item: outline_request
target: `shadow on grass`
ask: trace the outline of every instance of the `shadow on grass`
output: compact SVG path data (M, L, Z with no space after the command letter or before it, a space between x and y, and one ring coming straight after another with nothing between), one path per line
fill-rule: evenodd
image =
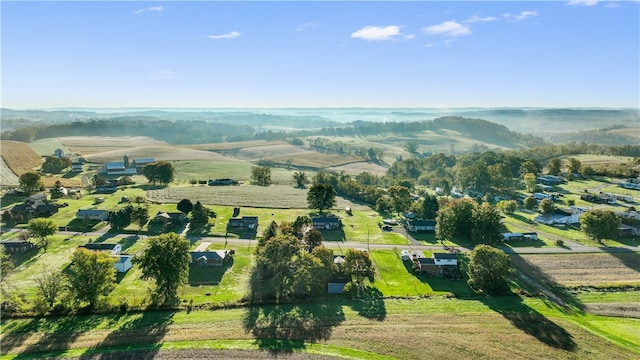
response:
M538 225L538 223L526 217L516 213L509 215L511 217L521 222L525 223L529 225L536 226Z
M122 251L125 251L132 246L138 241L140 237L137 235L130 235L119 240L117 243L121 245Z
M123 319L116 324L117 328L109 333L105 339L97 345L87 350L80 358L83 359L103 359L107 358L114 359L132 358L139 359L154 359L161 347L163 339L169 330L169 326L173 323L174 312L166 310L153 311L147 310L137 314L129 314ZM127 347L138 346L145 345L145 351L136 353L136 357L127 357L128 352ZM106 358L103 348L109 348L116 347L119 349L108 352Z
M243 325L246 332L250 332L256 339L258 347L273 353L286 353L305 348L305 342L312 342L325 341L330 338L333 328L344 321L345 317L340 304L332 301L323 303L309 304L293 304L253 306L249 307L243 321Z
M578 347L572 335L563 328L545 317L535 310L524 304L519 296L494 297L481 297L480 300L491 309L502 315L506 319L510 321L512 325L541 342L551 347L569 351L573 351Z
M385 319L387 313L382 292L374 287L367 286L359 297L352 300L348 305L361 316L370 319L381 321Z
M318 230L322 233L323 237L323 241L332 241L345 242L346 240L346 236L344 230L341 228L337 229L329 230Z
M189 271L188 282L190 286L209 285L218 285L222 279L225 273L232 267L233 263L233 259L229 260L221 266L210 266L190 265Z

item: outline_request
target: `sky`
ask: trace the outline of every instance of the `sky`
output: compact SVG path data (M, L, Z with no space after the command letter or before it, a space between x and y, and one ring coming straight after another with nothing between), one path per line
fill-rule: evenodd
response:
M640 3L636 1L512 1L318 2L300 1L278 2L168 2L142 1L46 2L1 1L1 107L14 109L148 107L154 108L367 107L426 107L431 108L480 107L640 107Z

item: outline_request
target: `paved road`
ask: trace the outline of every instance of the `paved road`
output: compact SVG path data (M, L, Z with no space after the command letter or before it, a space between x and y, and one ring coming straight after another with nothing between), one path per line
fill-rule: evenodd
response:
M629 246L603 247L589 246L576 243L572 243L564 247L505 247L501 248L507 253L529 254L572 253L596 253L619 252L640 252L640 246ZM342 252L349 248L380 249L408 249L416 251L425 251L444 250L464 252L468 252L473 249L458 246L446 248L440 245L424 245L409 236L408 244L381 244L373 243L369 244L360 242L325 241L323 244L330 248L338 249ZM251 247L256 246L258 240L217 237L200 237L186 236L191 241L198 241L219 244L224 247L227 246L244 246ZM136 236L135 234L119 234L107 232L109 227L105 227L96 232L84 232L60 231L56 234L70 237L73 236L120 238L125 238ZM22 231L22 229L9 229L3 228L3 232Z

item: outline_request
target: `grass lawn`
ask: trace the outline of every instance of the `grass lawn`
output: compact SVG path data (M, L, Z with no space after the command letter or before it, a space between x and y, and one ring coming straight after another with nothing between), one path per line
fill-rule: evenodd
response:
M205 180L220 178L230 178L250 184L251 179L251 168L258 165L247 161L187 160L189 161L177 161L174 163L175 173L175 182L178 184L189 184L190 179ZM271 179L274 184L286 185L290 185L294 183L292 177L295 170L288 170L284 168L271 167ZM304 171L309 179L313 178L314 172Z
M371 251L373 261L377 269L374 283L372 285L376 287L385 296L413 296L440 295L453 293L459 296L467 296L473 294L467 285L465 280L449 280L442 278L430 276L423 274L417 274L411 271L411 262L403 262L400 257L400 249L394 250L383 250L377 249ZM425 251L425 253L426 258L432 255Z

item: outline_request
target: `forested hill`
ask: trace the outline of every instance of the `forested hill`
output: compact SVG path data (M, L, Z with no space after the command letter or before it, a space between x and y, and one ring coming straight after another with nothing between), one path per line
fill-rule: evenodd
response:
M289 133L288 136L297 136L301 137L314 135L339 136L404 135L408 137L417 136L421 133L427 131L453 130L468 138L500 146L511 148L538 146L545 143L541 138L527 134L522 134L509 130L506 126L479 119L472 119L455 116L448 116L430 120L415 122L373 122L357 121L350 123L346 126L326 128L318 130L311 130ZM270 132L257 135L265 138L272 133L273 139L282 138L282 134Z

